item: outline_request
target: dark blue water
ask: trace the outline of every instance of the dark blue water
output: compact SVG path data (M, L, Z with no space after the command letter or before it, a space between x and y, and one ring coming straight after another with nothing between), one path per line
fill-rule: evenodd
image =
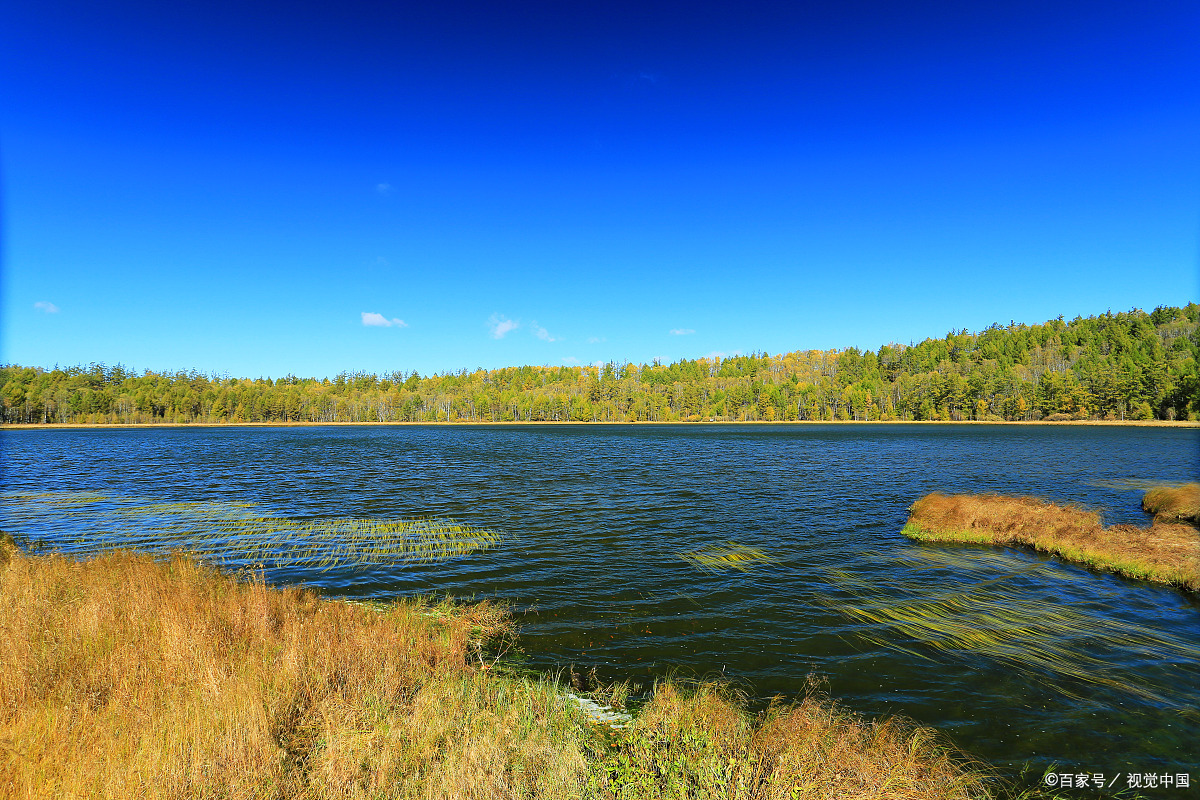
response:
M920 546L900 536L908 505L929 491L1030 494L1099 508L1109 523L1147 523L1139 504L1144 483L1195 480L1200 473L1200 429L1168 428L895 425L362 427L67 430L4 431L5 491L101 492L164 501L254 502L273 515L300 518L439 516L502 531L506 538L492 549L432 564L316 572L281 571L268 578L319 585L329 594L380 599L424 592L511 600L524 629L522 644L535 668L595 670L599 679L648 682L665 675L730 680L755 700L800 695L810 674L826 678L830 695L863 714L900 714L943 730L961 747L1012 774L1028 763L1039 776L1047 765L1088 773L1187 772L1200 784L1198 717L1200 690L1200 603L1177 591L1097 573L1013 549ZM851 609L920 608L929 601L943 609L935 625L984 632L1000 647L946 646L947 639L889 621L872 622ZM773 559L743 571L705 572L679 555L728 540L759 550ZM45 519L37 532L52 538L72 523Z

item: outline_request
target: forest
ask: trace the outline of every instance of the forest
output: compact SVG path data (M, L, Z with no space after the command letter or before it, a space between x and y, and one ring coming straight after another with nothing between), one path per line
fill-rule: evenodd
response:
M1161 306L1149 313L1137 309L1064 321L1062 317L1039 324L994 325L975 333L959 330L915 344L885 344L878 349L802 350L772 356L762 353L645 364L611 362L595 366L525 366L434 374L345 372L334 377L235 378L191 372L158 373L97 364L49 368L8 364L0 368L2 423L103 423L354 422L671 421L973 420L990 421L1075 420L1200 420L1200 306L1191 302L1184 308Z

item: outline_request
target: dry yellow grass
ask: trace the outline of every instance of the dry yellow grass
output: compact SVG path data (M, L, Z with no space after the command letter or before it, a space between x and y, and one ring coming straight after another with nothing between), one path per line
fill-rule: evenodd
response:
M4 610L0 660L0 795L16 798L74 797L493 797L497 787L527 788L534 775L539 785L582 785L583 765L575 742L555 729L571 722L550 686L489 682L478 668L480 641L508 627L507 613L490 604L438 609L419 603L402 603L383 611L321 599L309 592L235 581L182 558L165 564L121 552L81 563L59 556L24 557L9 547L0 582Z
M78 797L201 798L578 798L723 797L761 800L807 798L988 798L982 774L925 731L894 722L870 723L815 700L773 709L757 719L717 687L663 685L627 728L618 731L592 724L552 681L495 673L484 657L484 639L511 633L509 616L491 603L456 606L408 602L377 608L324 599L304 590L270 588L255 580L237 581L181 557L166 564L126 553L112 553L87 561L21 554L10 542L0 544L0 795L10 798Z
M981 765L959 756L931 729L910 726L896 719L870 723L815 698L770 709L757 720L746 714L721 686L703 685L686 690L674 685L661 685L631 726L617 735L618 747L604 760L608 782L603 797L727 798L745 800L913 800L924 798L991 798ZM629 792L627 787L655 786L655 791Z
M1097 513L1073 506L1061 506L1035 498L992 495L948 495L933 493L918 500L910 509L909 519L903 531L909 537L925 541L946 541L1001 545L1023 545L1093 567L1140 579L1171 584L1193 591L1200 591L1200 532L1188 525L1157 522L1147 529L1129 525L1105 527Z
M1163 522L1185 522L1200 526L1200 483L1194 482L1175 487L1158 487L1148 490L1143 499L1142 506L1144 510L1155 515L1155 520Z

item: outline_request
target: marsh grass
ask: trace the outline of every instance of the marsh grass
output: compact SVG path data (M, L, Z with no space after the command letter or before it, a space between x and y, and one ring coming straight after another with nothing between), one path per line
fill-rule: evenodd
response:
M933 492L911 505L908 521L901 532L918 541L1027 546L1093 568L1111 571L1126 577L1174 585L1194 592L1200 591L1200 531L1188 525L1158 522L1147 528L1130 525L1104 526L1099 514L1076 506L1057 505L1036 498L993 495L946 495Z
M531 795L536 785L559 797L583 783L582 736L586 731L549 681L493 681L479 663L485 640L512 632L505 609L489 603L462 606L406 601L382 609L325 600L306 590L269 588L260 581L238 581L184 558L159 563L147 556L112 552L84 562L57 555L27 557L9 546L0 584L5 611L0 650L0 793L7 797L478 797Z
M292 568L323 572L339 569L439 561L491 547L501 539L497 532L473 527L450 520L426 519L332 519L302 520L259 514L255 504L206 502L174 503L151 502L144 499L85 493L9 493L3 496L3 523L26 549L50 549L65 553L87 555L116 550L135 550L163 557L183 551L195 558L229 567ZM54 526L39 536L50 520Z
M1154 515L1156 522L1170 523L1177 522L1189 523L1193 525L1200 525L1200 483L1195 482L1176 486L1157 486L1149 489L1143 497L1142 506L1144 510Z
M1200 673L1200 644L1116 616L1030 596L1027 578L1049 579L1050 564L1034 563L1014 571L1011 559L959 550L927 550L902 557L892 567L899 577L883 588L869 578L836 569L828 575L841 596L827 599L826 605L860 623L854 636L875 646L904 652L936 665L950 658L970 663L981 658L999 664L1007 671L1024 675L1030 683L1047 687L1072 700L1087 700L1099 688L1177 710L1195 719L1200 693L1193 676ZM1058 579L1085 583L1087 577L1066 575ZM1147 662L1148 670L1124 666Z
M750 547L731 541L721 544L707 545L696 550L679 553L679 557L704 571L715 573L731 569L745 571L758 564L776 561L760 549Z
M868 722L816 698L751 716L737 697L714 685L661 684L631 723L619 730L593 723L553 680L505 675L481 655L489 638L512 636L510 616L495 604L456 605L406 601L383 606L322 599L308 590L268 587L260 579L238 581L185 557L160 562L145 554L111 552L83 561L56 554L30 555L0 541L0 601L5 609L0 640L0 794L16 799L53 797L348 798L731 798L778 800L804 798L989 798L981 767L962 758L930 731L894 721Z

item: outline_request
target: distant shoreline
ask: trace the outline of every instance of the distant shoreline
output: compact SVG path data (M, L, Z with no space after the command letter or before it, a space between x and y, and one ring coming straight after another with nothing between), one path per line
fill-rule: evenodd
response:
M703 425L754 426L796 426L809 425L824 426L873 425L1020 426L1076 426L1123 427L1200 428L1200 421L1174 420L1141 420L1135 421L1097 420L1043 421L989 421L973 420L951 421L917 420L835 420L767 421L763 420L682 422L678 421L640 421L591 422L575 421L512 421L490 422L466 421L409 422L405 421L373 422L260 422L128 423L10 423L0 424L0 430L96 429L253 427L264 428L366 426L387 427L416 426L461 427L535 426L699 426Z

